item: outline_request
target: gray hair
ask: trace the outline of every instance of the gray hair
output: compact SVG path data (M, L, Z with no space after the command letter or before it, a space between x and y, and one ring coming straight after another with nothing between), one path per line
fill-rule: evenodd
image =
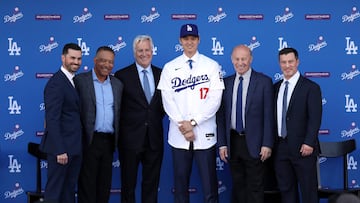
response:
M141 42L144 41L148 40L150 43L151 49L152 51L154 44L153 46L153 41L151 37L152 36L146 35L139 35L137 36L136 36L133 42L133 51L135 54L136 50L136 45Z

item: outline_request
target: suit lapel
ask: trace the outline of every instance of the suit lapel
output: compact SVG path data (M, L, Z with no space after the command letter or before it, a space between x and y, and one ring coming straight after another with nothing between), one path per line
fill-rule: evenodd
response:
M140 103L141 103L145 106L149 105L148 104L145 94L143 90L143 89L139 76L136 65L134 64L131 72L130 73L129 77L131 81L137 81L135 85L137 85L137 87L133 88L134 90L136 95L140 95L136 98L138 98Z
M254 93L255 95L255 91L257 84L257 80L258 80L256 72L253 70L252 70L249 83L248 89L246 97L245 116L249 108L249 105L247 105L252 103L251 101L253 97Z
M298 81L297 84L296 84L291 96L290 99L288 107L287 113L291 111L294 101L298 98L295 98L299 95L298 92L301 91L301 88L303 84L304 79L303 76L300 76Z
M89 87L88 88L89 93L91 101L92 101L95 106L96 102L96 97L95 92L94 81L92 75L92 69L90 72L89 70L86 74L85 86Z
M226 81L227 85L226 83L225 95L224 94L225 98L230 98L226 100L225 101L228 108L224 110L229 113L227 113L228 118L231 118L232 107L233 93L234 81L236 76L235 73L232 77L231 75L230 78Z

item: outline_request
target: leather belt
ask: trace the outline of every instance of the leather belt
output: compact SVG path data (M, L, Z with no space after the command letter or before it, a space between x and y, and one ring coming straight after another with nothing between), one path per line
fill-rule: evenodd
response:
M112 138L114 134L112 133L106 133L102 132L94 131L94 136L105 138Z
M276 136L276 140L279 142L287 142L287 137L284 137Z
M233 129L231 129L230 132L231 135L240 136L245 136L245 132L243 131L239 132Z

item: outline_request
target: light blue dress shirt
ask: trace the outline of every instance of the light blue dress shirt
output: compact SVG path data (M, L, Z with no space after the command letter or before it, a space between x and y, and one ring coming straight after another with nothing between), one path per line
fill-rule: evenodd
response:
M110 77L107 77L107 78L103 83L98 80L94 70L92 70L92 73L95 91L96 103L96 108L95 131L106 133L114 133L113 120L114 122L114 100L111 83L110 81Z

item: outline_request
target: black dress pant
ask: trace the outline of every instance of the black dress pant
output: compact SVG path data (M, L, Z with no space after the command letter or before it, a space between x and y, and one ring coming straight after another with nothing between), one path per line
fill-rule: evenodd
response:
M124 149L120 148L119 154L121 166L121 203L133 203L137 202L148 203L158 203L158 191L160 176L162 162L163 156L163 148L156 150L152 150L148 145L143 148L138 150ZM135 194L137 179L138 171L140 163L142 164L142 170L141 201L135 201Z
M83 157L83 161L79 177L78 188L78 203L105 203L109 202L110 193L112 177L112 167L114 148L114 135L107 133L101 133L95 132L93 138L91 145L84 149Z
M230 139L231 149L230 155L230 160L229 160L233 184L231 200L232 203L264 203L264 165L260 158L254 158L250 156L246 142L245 136L248 136L246 135L233 132L232 131Z

